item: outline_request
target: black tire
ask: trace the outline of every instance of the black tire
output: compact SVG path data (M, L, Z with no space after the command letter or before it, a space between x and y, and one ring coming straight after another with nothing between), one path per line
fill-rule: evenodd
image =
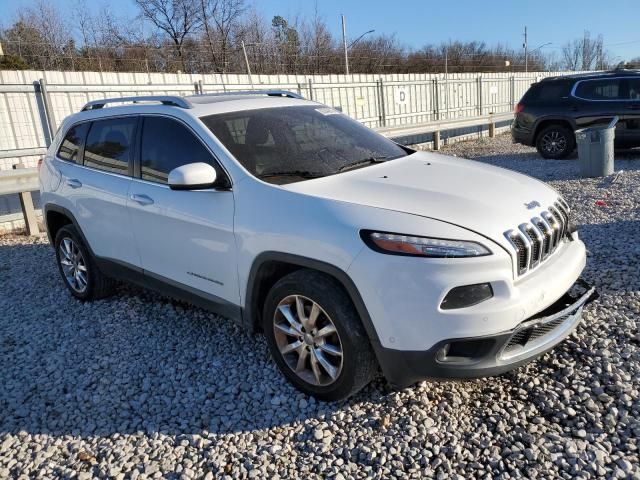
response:
M356 310L351 300L340 284L333 278L320 272L305 269L294 272L280 279L272 288L266 298L263 311L263 325L266 338L272 355L276 363L289 382L303 392L323 401L335 401L344 399L354 394L368 384L377 375L378 365L367 335ZM340 371L329 385L314 384L305 380L291 368L280 351L277 336L282 340L283 334L275 329L276 317L276 310L281 303L292 296L300 296L319 306L323 312L318 315L317 323L327 325L327 321L335 327L339 344L342 350ZM321 347L316 347L315 340L313 344L301 346L308 349L308 359L303 361L312 372L311 358ZM300 356L299 352L291 352L289 356L295 355L298 361ZM284 334L288 338L293 342L297 341L294 336ZM328 377L329 370L323 369L324 377ZM325 360L332 356L323 353Z
M106 297L113 293L114 289L115 283L112 279L104 275L98 268L92 255L73 225L66 225L57 232L54 243L58 268L63 281L65 285L74 297L84 301L89 300L94 300ZM77 253L82 260L82 264L85 268L84 275L86 282L84 289L79 288L78 284L69 279L64 270L63 263L64 249L67 245L71 245L73 251ZM63 242L66 246L61 249ZM76 262L79 266L80 261Z
M536 140L536 146L537 150L543 158L550 159L563 159L569 156L575 148L576 143L575 139L575 135L572 129L564 125L558 124L552 124L542 129L538 134Z

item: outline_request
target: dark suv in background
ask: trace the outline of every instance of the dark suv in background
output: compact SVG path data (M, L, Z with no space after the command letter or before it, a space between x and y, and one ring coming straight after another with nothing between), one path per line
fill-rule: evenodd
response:
M640 147L640 70L617 70L613 71L546 78L532 85L516 106L512 132L514 142L537 147L538 152L545 158L556 159L564 158L571 154L575 147L575 130L596 124L607 123L615 116L619 117L615 135L615 146L621 148Z

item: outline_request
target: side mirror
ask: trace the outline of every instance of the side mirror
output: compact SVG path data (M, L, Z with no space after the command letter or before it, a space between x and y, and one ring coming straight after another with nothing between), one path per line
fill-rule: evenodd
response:
M171 189L176 190L190 190L207 189L213 187L217 177L216 170L209 164L201 162L182 165L170 171L168 178L168 183Z

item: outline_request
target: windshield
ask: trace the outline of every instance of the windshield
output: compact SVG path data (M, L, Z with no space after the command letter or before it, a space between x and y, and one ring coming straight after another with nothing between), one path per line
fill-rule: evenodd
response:
M259 109L212 115L201 118L204 123L246 169L256 176L268 182L282 184L330 175L368 166L377 162L390 160L407 155L407 151L393 142L365 127L358 122L332 108L321 106L296 106Z

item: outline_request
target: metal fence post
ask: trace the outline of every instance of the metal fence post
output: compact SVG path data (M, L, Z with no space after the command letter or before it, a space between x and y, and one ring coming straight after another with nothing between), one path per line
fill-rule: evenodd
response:
M47 90L46 81L43 79L39 79L40 92L43 98L43 103L49 131L49 139L52 139L57 129L52 106L48 91Z
M382 127L383 123L382 106L381 98L380 79L376 79L378 80L375 80L375 89L376 95L375 95L377 103L378 121L378 126Z
M382 127L387 126L386 117L386 112L384 84L383 79L379 78L378 82L379 94L379 101L380 109L379 107L380 123Z
M477 88L478 110L478 116L482 116L483 114L482 93L482 77L478 76L476 80L477 82Z
M314 101L313 88L312 78L309 78L308 81L309 96L309 100Z
M510 100L511 110L515 109L515 76L511 76L510 79Z
M431 82L433 89L433 115L436 120L440 120L440 88L438 85L438 79L434 78Z
M35 211L32 196L30 191L19 193L19 197L27 234L30 236L39 234L39 229ZM22 164L15 164L12 169L22 169L26 167Z

